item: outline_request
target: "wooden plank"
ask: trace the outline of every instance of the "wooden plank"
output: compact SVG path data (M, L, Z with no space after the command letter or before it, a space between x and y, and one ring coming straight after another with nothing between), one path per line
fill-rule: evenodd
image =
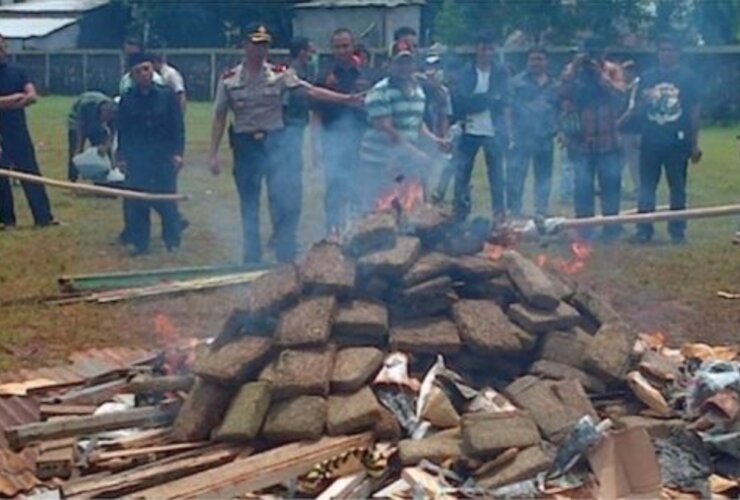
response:
M75 440L67 441L65 445L57 447L41 453L36 461L36 474L39 479L44 480L50 479L55 477L68 478L71 476L74 467L75 459Z
M0 168L0 176L16 179L23 181L71 190L71 191L110 195L126 199L135 199L147 201L183 201L189 199L184 194L177 194L148 193L123 189L80 183L74 183L66 181L62 181Z
M72 390L64 394L58 395L44 399L43 403L50 404L57 403L61 404L84 405L99 405L108 400L113 396L122 392L127 388L127 382L124 380L115 380L113 381L104 383L88 387Z
M401 476L403 480L413 487L417 487L422 490L425 497L437 499L446 498L451 498L449 494L444 492L440 486L436 478L422 469L414 467L410 467L403 470Z
M408 493L412 486L403 479L399 479L382 489L373 494L371 498L390 498L397 497L403 494Z
M334 457L352 448L369 446L374 439L371 433L344 437L324 438L314 443L298 443L290 444L249 457L237 460L229 464L156 487L138 492L134 498L152 498L156 499L185 498L207 495L213 497L228 497L253 491L257 491L283 482L309 472L317 463Z
M84 417L70 417L46 422L34 423L13 427L5 430L5 436L12 449L17 450L29 444L43 440L77 436L88 435L103 431L109 431L135 427L153 427L170 424L174 419L179 409L177 405L167 405L169 406L135 408L131 410Z
M97 407L93 405L77 405L55 404L40 404L40 412L43 420L49 417L64 416L84 416L93 414Z
M91 454L89 460L93 464L99 462L116 459L123 459L143 456L186 451L205 447L209 445L209 442L199 442L195 443L179 443L156 446L152 446L140 448L115 451L96 451Z
M211 450L202 451L196 456L184 457L176 460L162 461L135 469L103 477L96 477L89 481L77 481L61 486L65 498L88 498L92 496L113 496L131 493L144 488L148 488L211 468L220 466L234 459L243 450L233 447L223 447L219 446Z
M129 391L135 394L157 395L169 392L186 391L190 390L194 382L194 376L184 375L161 376L159 377L147 375L138 375L132 379L129 385Z
M156 429L142 431L130 436L120 438L113 441L101 443L101 448L112 449L131 449L161 444L167 441L171 433L171 427Z
M337 500L349 498L349 496L357 486L359 486L366 478L366 471L362 471L339 479L334 482L315 499L318 500Z

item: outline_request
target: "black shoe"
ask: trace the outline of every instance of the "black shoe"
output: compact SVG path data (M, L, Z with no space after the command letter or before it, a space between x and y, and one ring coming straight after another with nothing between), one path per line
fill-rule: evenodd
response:
M61 221L57 219L51 219L51 220L41 223L36 223L33 227L39 228L43 228L59 226L64 226L65 224Z
M650 243L652 239L652 236L642 233L636 233L628 239L628 242L632 244L637 244L637 245Z
M165 245L167 250L169 253L173 253L177 252L180 248L180 244L178 243L176 243L171 244L167 244Z
M180 231L181 233L188 229L189 228L191 224L190 221L184 218L181 218L180 221Z

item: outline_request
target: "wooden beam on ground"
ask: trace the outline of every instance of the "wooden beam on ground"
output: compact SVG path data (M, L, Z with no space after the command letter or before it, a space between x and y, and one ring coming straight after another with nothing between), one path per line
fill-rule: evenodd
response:
M80 480L61 486L65 498L84 498L122 495L151 487L223 465L236 458L244 450L234 447L227 447L217 446L213 449L205 450L199 450L198 456L191 456L165 461L161 461L135 469L116 474L92 478L88 481Z
M334 457L352 448L369 446L374 440L371 432L354 436L325 438L313 443L298 443L290 444L249 457L237 460L229 464L152 488L140 491L132 498L151 498L155 499L190 498L201 496L218 497L229 497L270 487L309 472L318 463Z
M135 408L135 409L105 414L82 417L61 418L54 421L27 424L6 429L5 436L11 447L15 450L21 449L29 444L46 440L68 437L89 435L104 431L109 431L137 427L154 427L168 425L173 421L179 409L179 405L167 405L169 406Z
M128 390L133 393L139 395L157 395L169 392L186 391L190 390L194 382L194 377L189 375L176 375L162 376L138 375L130 381Z
M174 453L196 449L204 448L210 444L209 442L198 442L194 443L179 443L169 444L124 450L112 451L99 451L91 453L89 460L93 464L109 460L120 459L124 459L152 455L157 455L169 453Z
M157 445L165 443L168 439L171 433L171 427L166 428L147 430L139 432L133 435L120 438L113 441L106 442L99 444L102 448L114 450L122 450L138 448Z
M69 190L77 192L83 192L111 196L124 199L132 199L148 201L184 201L188 199L184 194L164 194L148 193L116 188L64 181L24 173L5 169L0 169L0 176L27 182L45 185Z
M366 471L362 471L357 473L337 479L325 490L320 495L316 497L316 500L341 500L349 498L351 494L366 478Z
M122 379L72 390L67 393L46 398L41 402L51 404L55 403L77 405L99 405L108 400L113 396L122 392L126 389L128 385L126 381Z
M93 414L97 407L94 405L77 405L55 404L40 404L40 412L43 420L50 417L71 416L85 416Z

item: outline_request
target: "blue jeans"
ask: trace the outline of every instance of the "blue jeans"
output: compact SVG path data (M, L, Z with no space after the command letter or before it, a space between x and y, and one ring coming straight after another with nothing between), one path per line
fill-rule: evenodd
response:
M509 209L512 215L517 216L522 215L524 189L530 163L533 165L534 177L534 202L535 210L538 215L546 215L548 211L552 180L553 162L553 148L551 139L543 139L547 142L542 144L529 146L516 146L509 156L507 167L507 200Z
M617 150L613 151L584 153L575 151L572 158L574 167L575 181L574 201L576 218L594 217L595 213L595 183L597 179L601 193L601 212L603 216L616 215L620 212L621 194L622 164L620 152ZM615 225L604 226L604 236L617 236L621 231L621 226ZM592 230L587 229L580 232L583 237L588 238L592 237Z
M574 154L567 148L563 148L561 151L561 174L559 192L560 190L560 196L562 200L567 200L572 199L575 185L573 160L571 158Z
M471 191L470 184L476 156L481 147L484 151L493 215L497 218L505 217L505 180L503 166L503 155L502 148L497 138L464 134L461 139L457 152L457 161L454 191L454 209L456 216L460 219L465 219L470 213L472 208Z

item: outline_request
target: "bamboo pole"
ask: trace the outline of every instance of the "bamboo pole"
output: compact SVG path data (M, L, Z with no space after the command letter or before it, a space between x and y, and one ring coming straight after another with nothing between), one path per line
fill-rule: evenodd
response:
M180 194L166 194L148 193L116 188L69 182L14 171L5 169L0 169L0 176L27 182L37 183L69 190L74 191L105 195L126 199L133 199L147 201L183 201L188 199L186 195Z
M564 219L555 223L555 230L583 228L617 224L644 223L651 223L669 221L721 217L727 216L740 215L740 204L734 204L712 207L708 207L671 211L664 211L648 213L622 214L613 216L593 217L578 219Z

